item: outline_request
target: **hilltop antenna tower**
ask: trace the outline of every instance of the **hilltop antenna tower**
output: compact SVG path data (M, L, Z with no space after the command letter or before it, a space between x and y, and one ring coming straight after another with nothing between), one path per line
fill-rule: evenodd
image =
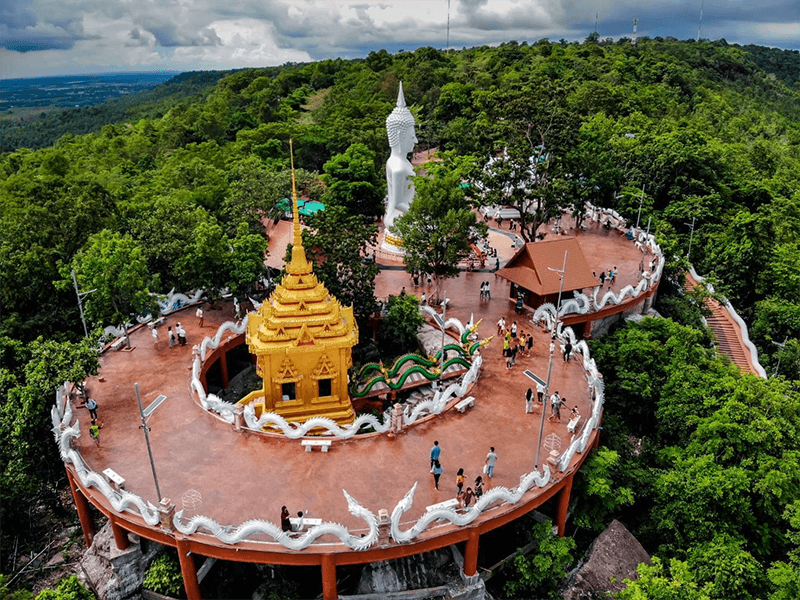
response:
M636 45L637 37L637 26L638 18L634 18L633 25L632 45L634 46Z
M446 53L449 53L449 32L450 10L450 0L448 0L447 19L447 26L446 47Z
M696 41L699 42L700 39L702 22L703 12L704 0L701 0L701 6L699 20L697 37Z

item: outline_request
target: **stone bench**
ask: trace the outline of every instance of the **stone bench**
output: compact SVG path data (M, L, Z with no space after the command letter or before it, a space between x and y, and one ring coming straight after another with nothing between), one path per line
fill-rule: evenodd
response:
M111 349L115 351L117 351L121 349L125 343L125 339L126 338L122 337L114 341L111 345Z
M471 396L464 398L455 405L455 409L460 413L464 413L467 407L474 407L475 402L475 398Z
M303 528L309 527L318 526L322 524L322 518L303 518ZM294 531L300 531L300 529L297 529L300 523L300 517L294 517L289 519L292 525Z
M306 451L309 452L315 447L319 447L322 452L328 452L331 445L331 440L303 440L300 445L304 446Z
M432 505L426 507L426 513L442 508L444 509L451 508L457 508L460 504L458 499L454 498Z
M580 423L581 418L580 414L574 418L570 420L567 426L567 428L570 433L574 433L579 423Z
M119 490L123 490L126 480L121 476L110 468L106 468L103 472L107 479L116 485Z

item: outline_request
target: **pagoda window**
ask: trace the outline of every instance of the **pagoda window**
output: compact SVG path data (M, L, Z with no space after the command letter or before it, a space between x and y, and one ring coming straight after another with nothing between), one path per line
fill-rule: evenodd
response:
M285 401L295 400L297 396L296 393L296 386L295 382L285 382L281 384L281 391L282 399Z
M318 397L330 397L332 394L332 379L328 378L324 379L318 379Z

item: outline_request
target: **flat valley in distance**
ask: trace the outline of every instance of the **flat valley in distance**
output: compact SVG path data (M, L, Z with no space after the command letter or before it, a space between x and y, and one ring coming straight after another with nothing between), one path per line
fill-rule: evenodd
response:
M174 71L65 76L0 80L0 118L15 118L37 115L55 108L80 107L94 105L152 88L170 79L180 72Z

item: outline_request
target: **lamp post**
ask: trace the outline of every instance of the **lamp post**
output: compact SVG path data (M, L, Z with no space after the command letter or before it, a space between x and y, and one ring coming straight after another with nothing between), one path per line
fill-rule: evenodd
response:
M689 246L686 257L688 262L690 259L691 248L692 246L693 234L695 226L696 217L694 217L690 226L689 222L684 224L691 227L690 233L690 237Z
M440 381L440 387L443 387L444 364L445 360L445 344L446 312L448 300L446 290L444 293L444 297L441 304L443 310L442 315L441 329L442 333L441 352Z
M88 338L88 332L84 316L82 305L82 301L85 296L96 291L96 289L93 289L86 292L80 292L78 286L74 269L71 272L71 273L78 301L80 315L86 337Z
M640 219L644 196L645 185L643 183L642 190L640 197L640 204L637 217L636 229L640 228L639 227Z
M142 424L140 427L144 432L146 444L148 452L155 485L158 498L159 503L163 497L161 494L158 481L149 439L149 432L150 428L146 425L146 418L143 409L138 386L138 383L134 383L137 401L140 413Z
M535 459L535 469L538 470L545 420L545 416L549 399L549 392L551 377L555 348L555 341L559 317L560 304L567 261L568 256L568 252L565 251L563 267L559 270L548 267L548 269L559 274L560 280L560 285L556 309L556 315L553 327L550 346L550 353L547 376L545 386L545 391L544 400L542 404L542 415Z

